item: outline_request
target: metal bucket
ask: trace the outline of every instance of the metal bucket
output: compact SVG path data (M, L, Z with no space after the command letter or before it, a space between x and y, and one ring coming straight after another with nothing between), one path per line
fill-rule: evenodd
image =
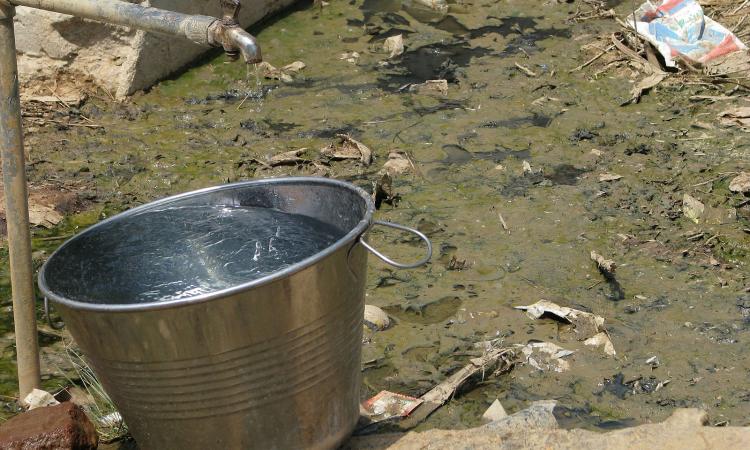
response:
M415 267L428 262L432 249L428 239L420 232L392 224L373 221L374 204L368 193L346 182L320 178L281 178L239 183L182 194L135 208L95 225L62 245L40 270L39 285L45 298L51 299L106 390L121 413L141 449L214 449L245 448L280 449L336 448L353 430L359 414L360 362L367 255L366 248L397 267ZM85 244L91 235L105 233L111 224L156 207L201 205L258 206L309 216L338 227L347 234L322 251L273 274L227 289L194 297L143 304L114 304L76 300L56 291L71 264L90 257L97 249ZM413 232L427 243L428 256L415 264L397 264L373 249L362 238L375 223ZM100 280L79 280L83 284L104 282Z

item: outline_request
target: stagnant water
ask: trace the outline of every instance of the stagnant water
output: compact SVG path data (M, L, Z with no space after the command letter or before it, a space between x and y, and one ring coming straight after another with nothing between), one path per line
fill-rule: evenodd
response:
M328 247L344 235L338 228L309 216L289 213L270 208L216 205L155 208L119 219L92 230L74 240L49 261L46 280L52 292L72 300L89 303L124 304L149 303L187 298L218 291L246 283L278 271L315 254Z

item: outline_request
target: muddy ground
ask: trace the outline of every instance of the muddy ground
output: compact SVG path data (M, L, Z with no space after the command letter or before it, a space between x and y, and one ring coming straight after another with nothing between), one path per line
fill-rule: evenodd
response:
M595 54L579 51L596 36L619 29L612 19L571 21L585 1L490 1L454 5L446 17L392 0L334 1L321 9L306 4L255 29L267 61L278 67L300 59L308 66L288 82L256 79L255 73L218 55L124 103L114 103L105 95L90 95L83 106L60 110L51 121L27 120L28 174L33 187L73 193L62 208L65 219L53 228L34 228L35 264L39 265L65 238L106 216L160 197L227 182L284 175L321 175L349 180L370 190L390 152L403 151L415 166L392 181L396 197L382 202L376 218L419 227L433 239L437 253L428 268L398 272L371 258L366 302L384 308L397 322L382 332L367 332L363 350L363 399L383 389L418 396L465 364L477 342L502 337L505 344L550 341L573 351L567 372L541 372L525 364L461 393L419 427L465 428L479 424L482 413L496 397L510 413L523 408L532 400L557 399L560 422L567 427L606 429L666 419L676 407L706 408L714 424L750 425L750 360L746 349L750 336L750 203L727 189L733 173L750 168L747 135L738 129L718 127L715 116L725 105L691 101L693 95L723 95L732 85L669 83L626 107L633 81L622 73L598 72L596 65L569 72ZM542 298L604 316L617 356L581 344L555 320L531 320L512 306L532 304ZM15 391L7 252L4 246L1 277L3 317L0 328L2 416L12 414ZM59 333L42 324L44 387L56 391L71 375ZM349 133L374 151L375 162L367 167L356 161L331 161L318 154L339 133ZM393 234L373 233L372 240L390 254L403 259L419 257L419 243ZM592 249L619 263L615 279L605 279L588 257ZM447 94L410 92L408 84L441 78L449 81ZM698 223L684 216L681 204L686 193L706 204ZM381 46L386 37L403 34L406 53L391 60ZM295 164L270 167L269 156L307 147ZM604 172L623 176L615 181L599 181ZM622 15L629 6L604 1ZM357 51L355 63L341 58L342 53Z

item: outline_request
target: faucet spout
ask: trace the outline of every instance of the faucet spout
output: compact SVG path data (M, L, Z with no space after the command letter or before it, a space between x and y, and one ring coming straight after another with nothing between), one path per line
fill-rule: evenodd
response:
M220 0L223 13L223 17L212 24L208 30L209 38L211 45L223 47L228 56L234 60L238 59L239 55L242 55L245 62L249 64L261 62L262 58L261 49L255 38L244 30L240 25L238 19L241 6L240 0Z
M262 62L262 55L260 47L255 38L240 27L238 26L226 29L224 33L227 42L221 43L229 57L236 60L238 51L242 56L245 62L249 64Z

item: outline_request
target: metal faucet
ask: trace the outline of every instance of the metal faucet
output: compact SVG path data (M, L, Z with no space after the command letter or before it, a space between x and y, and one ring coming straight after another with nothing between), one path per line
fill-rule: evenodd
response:
M5 197L11 279L20 398L24 399L31 390L40 386L40 368L38 352L35 305L25 165L13 17L15 13L14 6L23 6L72 15L98 21L127 26L153 32L183 37L199 44L223 48L231 59L236 60L241 53L247 64L261 62L261 52L255 38L242 29L238 20L240 0L219 0L223 14L221 18L199 15L188 15L117 0L0 0L0 153L2 157L2 174Z
M241 26L238 19L241 6L240 0L219 0L222 11L222 18L200 15L189 15L140 5L119 0L0 0L16 6L23 6L57 12L109 23L127 26L147 31L184 37L198 44L215 47L222 47L232 60L236 60L242 54L244 61L249 64L261 62L261 50L255 38L245 31Z
M236 61L241 53L246 64L262 62L261 50L255 38L244 30L240 25L238 19L241 6L240 0L220 0L223 14L222 18L210 26L208 31L209 39L209 44L216 46L222 46L229 58Z

